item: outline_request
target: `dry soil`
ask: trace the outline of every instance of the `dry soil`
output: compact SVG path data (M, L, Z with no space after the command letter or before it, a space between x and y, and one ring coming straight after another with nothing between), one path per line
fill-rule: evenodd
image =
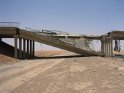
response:
M0 93L124 93L124 60L122 59L109 58L97 57L74 57L70 58L65 58L45 59L41 59L29 60L19 61L15 63L11 64L4 64L0 65Z

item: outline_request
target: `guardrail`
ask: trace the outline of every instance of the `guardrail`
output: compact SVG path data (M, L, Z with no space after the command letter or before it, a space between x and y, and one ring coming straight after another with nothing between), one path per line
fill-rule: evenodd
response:
M0 27L19 27L20 25L20 23L18 22L0 22Z

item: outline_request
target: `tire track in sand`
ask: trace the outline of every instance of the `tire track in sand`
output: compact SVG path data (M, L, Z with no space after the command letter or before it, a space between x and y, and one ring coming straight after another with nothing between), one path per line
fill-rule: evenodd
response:
M15 77L12 79L6 81L2 84L0 86L0 93L9 93L16 88L20 86L26 82L27 82L38 75L40 73L42 73L56 65L65 60L63 59L55 59L55 60L51 62L52 61L44 63L45 64L47 64L42 67L43 66L41 66L37 68L22 75Z

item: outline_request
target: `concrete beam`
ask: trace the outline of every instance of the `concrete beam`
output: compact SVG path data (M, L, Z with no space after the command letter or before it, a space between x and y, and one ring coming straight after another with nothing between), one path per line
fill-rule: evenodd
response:
M0 27L0 35L16 35L19 29L15 27Z

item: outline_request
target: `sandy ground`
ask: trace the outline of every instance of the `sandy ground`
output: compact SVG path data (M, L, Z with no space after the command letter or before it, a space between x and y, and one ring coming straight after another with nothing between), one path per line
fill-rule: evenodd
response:
M45 50L41 51L36 51L35 56L40 57L48 57L49 56L50 57L51 56L65 54L69 54L69 53L73 54L73 53L63 50Z
M16 61L14 58L10 57L0 54L0 65L3 64L7 64L12 63Z
M0 93L124 93L124 60L122 59L103 58L101 57L74 57L70 58L65 58L47 59L27 60L26 60L11 64L6 64L0 65Z

